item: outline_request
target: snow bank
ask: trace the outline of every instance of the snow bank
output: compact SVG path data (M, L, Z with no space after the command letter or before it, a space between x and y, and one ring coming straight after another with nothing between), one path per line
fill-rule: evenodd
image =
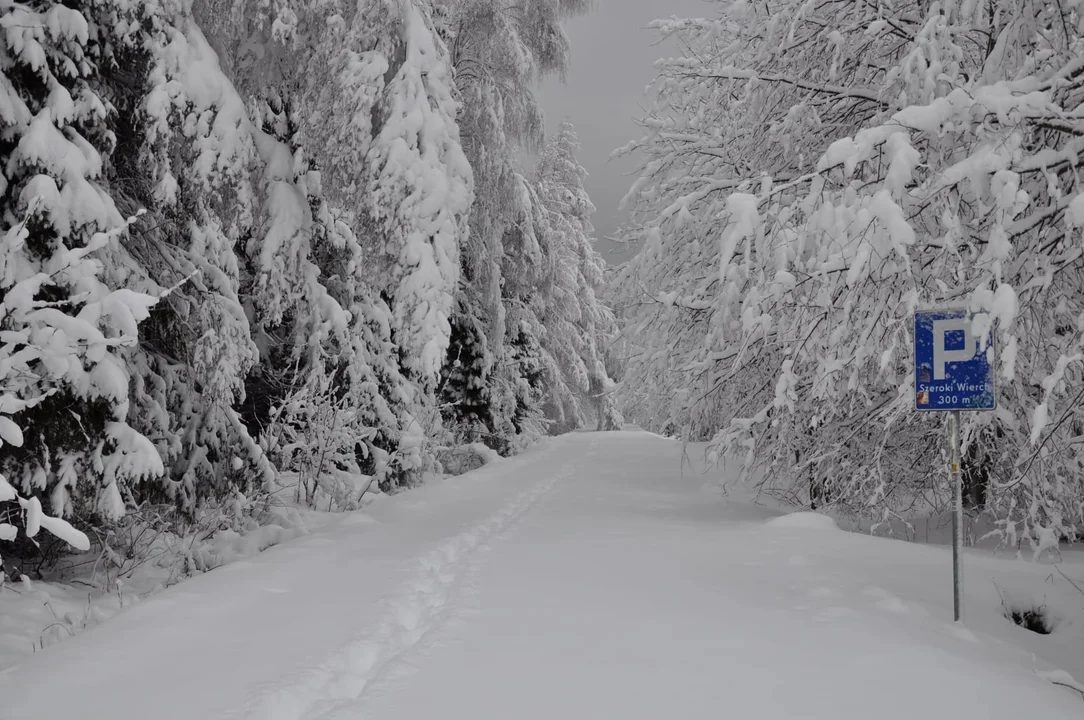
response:
M488 465L501 459L501 455L479 441L467 444L451 447L436 448L436 455L446 474L453 475L461 475Z
M795 512L773 518L765 523L768 527L794 529L821 530L839 530L838 525L834 519L828 516L812 512Z
M154 527L150 522L135 522L119 527L111 542L115 549L104 550L97 544L89 552L70 556L48 573L47 580L0 581L0 671L21 661L26 655L37 653L102 623L185 579L250 558L269 548L302 536L334 519L329 515L287 506L268 508L261 523L250 517L217 530L207 528L207 518L184 536ZM129 543L134 556L128 557ZM43 523L53 520L43 516Z

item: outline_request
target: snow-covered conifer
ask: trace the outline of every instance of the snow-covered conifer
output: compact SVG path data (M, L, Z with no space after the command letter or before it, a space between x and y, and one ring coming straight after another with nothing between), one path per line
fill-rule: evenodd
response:
M512 360L512 349L521 328L509 333L509 302L502 295L502 263L506 235L532 211L524 205L516 150L541 147L545 125L535 95L536 85L543 74L563 74L568 65L569 44L561 23L565 18L586 11L587 0L527 0L511 11L503 0L434 0L438 24L451 53L461 105L458 120L466 154L475 173L475 198L470 217L469 241L461 248L461 292L453 325L453 337L442 384L444 415L460 439L470 442L481 439L496 448L508 449L515 431L511 418L515 411L520 362ZM487 426L486 436L478 436L478 423ZM485 342L476 340L480 332Z
M616 330L614 314L598 296L604 284L604 262L593 246L591 217L595 209L583 185L587 174L575 155L580 147L573 126L566 120L542 154L538 169L539 194L546 211L544 246L547 257L547 269L543 285L544 323L547 329L544 344L556 362L556 374L551 372L549 405L557 414L552 418L560 428L577 427L585 423L589 415L595 415L598 429L616 429L622 424L611 393L614 384L605 367L604 353Z
M109 107L95 89L100 66L110 61L108 38L99 24L101 8L94 3L20 3L0 2L0 127L0 291L0 388L0 436L5 446L0 464L0 503L18 502L24 514L22 528L31 538L41 526L74 539L66 525L41 514L67 516L75 510L111 520L123 514L133 484L163 472L162 462L151 443L128 424L130 371L124 350L136 343L137 324L146 318L155 298L105 283L103 261L129 228L102 182L116 139L108 123ZM10 516L0 531L10 536ZM85 537L77 536L76 546L85 545Z

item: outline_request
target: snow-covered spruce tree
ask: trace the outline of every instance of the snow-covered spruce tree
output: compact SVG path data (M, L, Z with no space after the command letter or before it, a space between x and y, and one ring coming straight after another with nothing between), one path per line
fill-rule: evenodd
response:
M371 324L382 325L383 311L367 311L368 288L356 286L355 269L361 264L362 250L345 216L328 203L319 158L306 150L306 122L312 115L307 96L331 80L330 59L342 49L342 26L332 24L329 38L316 32L333 18L335 8L307 3L235 4L204 0L193 3L193 14L221 58L221 68L248 104L258 162L257 220L253 235L240 251L240 289L259 356L245 381L245 399L241 411L247 429L280 473L293 473L310 492L318 482L343 486L336 478L365 474L386 476L386 450L397 446L398 426L374 380L373 360L394 366L395 359L385 343L371 343ZM352 499L329 493L349 505Z
M537 171L540 200L546 212L543 240L546 265L540 286L546 332L543 345L555 362L547 377L547 401L549 418L556 429L569 429L587 424L589 416L594 416L596 427L601 430L617 429L622 424L611 394L613 384L604 364L604 351L616 330L614 314L598 297L604 282L604 261L593 247L591 217L595 209L583 185L587 173L575 156L580 146L573 126L566 121L542 153Z
M291 107L291 141L296 162L308 167L306 184L320 199L319 217L334 218L334 229L317 216L320 237L344 240L331 252L317 251L314 260L333 299L350 314L349 345L335 354L342 376L333 384L372 424L356 440L367 448L362 464L379 475L384 486L415 483L434 464L429 440L439 435L440 419L435 407L437 379L448 348L451 310L458 281L459 247L471 201L472 173L460 147L448 51L433 33L426 3L373 1L358 3L289 2L237 10L212 1L196 4L197 15L216 28L215 36L242 92L256 97L275 96ZM283 288L300 287L295 273L286 273ZM295 312L305 316L321 308L306 302Z
M352 292L343 289L341 278L350 271L345 261L357 253L356 239L333 222L321 195L321 176L299 144L299 115L291 100L272 87L263 89L263 97L251 103L259 121L254 136L262 164L261 242L252 245L244 257L240 289L247 302L259 358L246 380L243 414L250 433L256 437L278 472L296 474L299 493L304 485L306 501L313 502L319 486L343 509L358 501L346 491L363 472L361 466L372 454L365 443L376 434L367 420L372 403L353 404L361 398L350 393L347 371L355 358L350 307Z
M337 82L322 87L313 96L314 107L335 109L336 115L324 114L325 124L310 131L314 146L319 139L329 196L353 210L352 223L366 253L354 263L360 305L354 315L367 322L376 320L373 352L391 362L375 368L382 392L397 420L397 446L392 448L390 484L415 484L433 465L431 441L438 435L441 419L436 410L436 389L450 340L452 308L459 275L459 249L472 199L472 173L460 145L450 63L446 49L433 32L425 7L417 3L393 4L375 2L357 10L340 53L332 60ZM386 304L388 317L381 319L381 306Z
M912 412L910 314L924 304L963 304L976 313L976 331L999 345L999 411L966 415L965 438L972 498L999 518L1008 541L1029 540L1042 549L1079 529L1084 510L1081 459L1074 440L1081 432L1082 287L1079 167L1084 26L1079 3L956 1L808 6L785 0L765 6L720 2L720 20L664 23L662 29L683 35L688 54L661 64L658 107L645 122L649 134L634 145L649 156L631 196L639 208L628 237L644 239L646 247L622 272L620 298L629 343L646 338L631 354L624 386L639 393L629 406L649 426L676 425L689 437L715 436L718 453L738 451L779 493L888 514L941 501L946 492L939 418Z
M31 542L41 526L84 550L87 538L51 515L114 519L123 513L135 483L163 473L162 461L149 441L128 424L130 372L123 349L136 343L137 323L145 318L155 299L126 289L113 289L103 281L103 260L128 226L102 183L103 171L116 140L108 122L109 108L94 88L99 67L110 60L108 28L100 24L108 3L0 2L0 160L0 389L0 475L0 540L10 542L20 528Z
M519 220L530 216L531 208L525 207L516 157L518 149L540 147L545 125L534 92L542 75L566 71L569 45L561 24L566 17L586 11L589 0L528 0L514 4L501 0L433 0L436 24L450 50L461 104L458 119L464 148L475 175L475 199L471 210L469 239L461 249L461 283L452 325L453 335L441 386L445 422L459 441L481 441L504 453L515 448L516 389L524 378L516 376L523 364L512 359L520 328L508 331L509 300L502 295L502 263L505 237Z
M106 169L109 187L124 211L148 210L145 221L126 237L107 264L106 275L118 283L153 294L173 288L141 328L141 344L131 352L133 425L154 441L168 468L163 484L145 487L140 499L174 502L181 509L192 512L201 498L264 485L275 472L246 428L235 406L243 396L245 377L258 356L247 310L241 296L241 260L252 244L259 244L259 159L247 106L217 63L217 57L190 14L187 4L179 1L141 2L119 0L108 6L114 61L102 74L102 90L116 109L117 146Z
M526 438L539 437L547 431L543 404L548 391L545 380L547 368L554 364L542 344L547 331L543 323L545 304L541 291L546 272L546 258L541 243L546 227L546 212L538 195L536 183L518 173L516 179L521 197L518 204L523 214L510 227L503 238L502 291L509 342L508 351L514 386L515 409L511 419L515 435Z
M2 239L2 266L5 270L0 315L5 337L0 342L0 363L3 392L0 396L0 447L4 452L0 477L0 581L11 566L4 559L35 555L41 528L78 550L89 550L89 539L62 517L114 519L124 512L135 482L164 472L154 446L125 423L128 378L116 348L136 342L135 328L155 299L124 290L108 291L96 276L100 265L88 256L115 239L115 233L95 233L86 246L60 250L36 273L25 254L31 233L29 221L6 229ZM38 213L58 198L31 201L31 214L39 222L49 216ZM20 479L14 487L4 473ZM64 292L81 291L64 299ZM25 275L12 284L8 278ZM63 312L79 306L79 313Z
M315 154L324 169L325 189L332 198L353 202L359 227L375 235L369 251L366 281L390 300L404 370L424 386L431 386L438 377L448 344L450 312L458 279L458 241L466 230L466 217L471 201L471 170L459 142L451 69L446 49L433 32L423 3L392 3L376 0L361 5L338 41L324 43L336 50L330 59L334 75L332 85L313 83L305 99L317 110L332 111L302 131L308 137L326 141Z

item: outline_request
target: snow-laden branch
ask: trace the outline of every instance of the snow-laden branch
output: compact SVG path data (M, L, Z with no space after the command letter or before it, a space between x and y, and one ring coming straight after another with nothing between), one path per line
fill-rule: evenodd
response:
M734 67L725 67L700 70L694 73L690 72L685 76L709 79L737 80L784 84L815 93L840 98L847 98L865 101L886 109L889 105L882 100L874 90L867 88L820 83L789 75L758 72L754 70Z

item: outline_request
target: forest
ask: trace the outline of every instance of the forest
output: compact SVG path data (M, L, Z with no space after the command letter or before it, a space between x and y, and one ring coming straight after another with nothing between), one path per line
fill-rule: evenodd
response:
M286 486L313 508L353 510L368 492L395 492L523 450L541 437L583 428L615 431L627 422L688 443L706 443L712 461L735 460L760 488L799 507L829 507L886 522L944 510L948 501L942 419L913 411L912 318L916 309L947 305L967 308L975 334L996 351L998 410L967 414L963 430L965 500L971 513L985 513L1003 543L1041 550L1078 538L1084 519L1084 200L1079 173L1084 140L1084 4L1079 0L716 0L704 6L706 18L658 20L651 28L677 51L658 61L640 137L614 153L639 159L618 238L639 252L610 269L597 251L576 130L567 122L549 136L536 92L542 79L572 73L566 22L590 10L590 0L0 0L0 194L3 240L0 250L0 540L8 557L41 554L41 528L84 551L121 519L151 511L183 523L204 513L247 512L261 495Z
M41 527L82 550L127 516L153 516L182 525L206 512L245 514L256 498L286 485L311 506L348 511L369 491L394 492L520 449L542 435L579 427L618 428L609 347L616 320L602 298L604 263L592 245L591 206L571 124L547 138L534 90L543 77L567 72L569 47L561 22L586 8L586 0L399 0L246 2L242 0L0 0L0 139L3 240L0 246L0 536L6 556L38 556ZM537 167L526 170L515 160L520 149L537 153Z

